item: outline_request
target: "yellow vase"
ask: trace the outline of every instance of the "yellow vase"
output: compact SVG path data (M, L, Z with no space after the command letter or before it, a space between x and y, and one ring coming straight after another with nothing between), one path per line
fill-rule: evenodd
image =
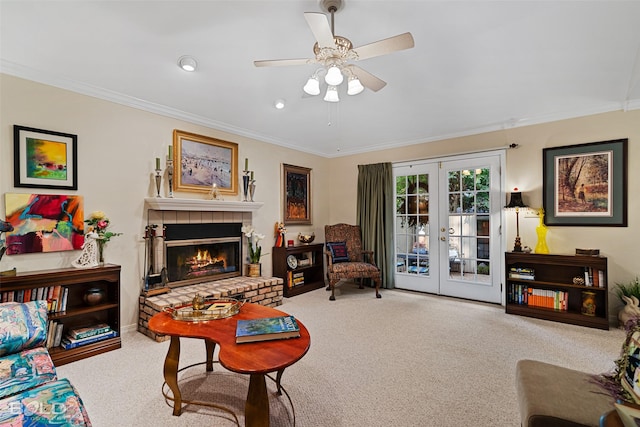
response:
M536 228L536 232L538 239L535 249L535 253L544 254L548 254L549 250L546 241L546 236L548 229L543 221L544 215L544 210L540 208L539 213L539 224Z

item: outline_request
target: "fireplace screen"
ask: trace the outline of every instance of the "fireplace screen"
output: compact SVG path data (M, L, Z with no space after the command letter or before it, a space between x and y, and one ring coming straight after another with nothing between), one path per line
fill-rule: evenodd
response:
M228 238L221 238L167 241L165 251L167 272L170 285L181 285L189 283L197 283L241 275L241 264L240 260L241 244L241 237L232 237Z

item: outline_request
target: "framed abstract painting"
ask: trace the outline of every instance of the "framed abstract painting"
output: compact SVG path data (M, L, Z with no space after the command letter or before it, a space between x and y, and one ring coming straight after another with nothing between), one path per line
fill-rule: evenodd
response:
M283 164L283 215L285 224L311 224L311 169L287 164Z
M5 193L5 207L6 221L12 225L13 230L6 233L6 239L7 255L75 250L81 249L84 242L84 220L83 197L74 195L32 194L22 193Z
M543 149L543 202L545 213L545 225L554 226L627 226L627 139L614 140Z
M14 125L14 187L77 190L78 185L77 168L77 135Z

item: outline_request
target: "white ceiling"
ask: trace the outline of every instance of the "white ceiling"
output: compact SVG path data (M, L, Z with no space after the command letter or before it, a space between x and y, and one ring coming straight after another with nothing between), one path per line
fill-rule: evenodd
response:
M335 17L335 33L350 39L356 47L409 31L415 39L415 48L357 62L359 66L387 82L387 86L376 93L367 90L353 97L342 94L340 104L328 104L319 97L303 96L302 87L316 66L254 68L254 59L312 58L314 39L302 13L321 11L317 0L149 1L0 1L0 6L0 71L6 73L160 113L233 133L329 157L333 157L615 110L640 108L640 1L405 1L401 0L373 1L347 0ZM195 74L178 69L177 59L184 54L196 57L200 66ZM277 98L286 99L286 108L278 111L272 106Z

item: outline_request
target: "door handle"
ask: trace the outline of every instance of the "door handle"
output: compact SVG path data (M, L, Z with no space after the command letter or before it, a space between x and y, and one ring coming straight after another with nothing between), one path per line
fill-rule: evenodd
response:
M446 230L443 226L440 231L443 232L447 231Z

